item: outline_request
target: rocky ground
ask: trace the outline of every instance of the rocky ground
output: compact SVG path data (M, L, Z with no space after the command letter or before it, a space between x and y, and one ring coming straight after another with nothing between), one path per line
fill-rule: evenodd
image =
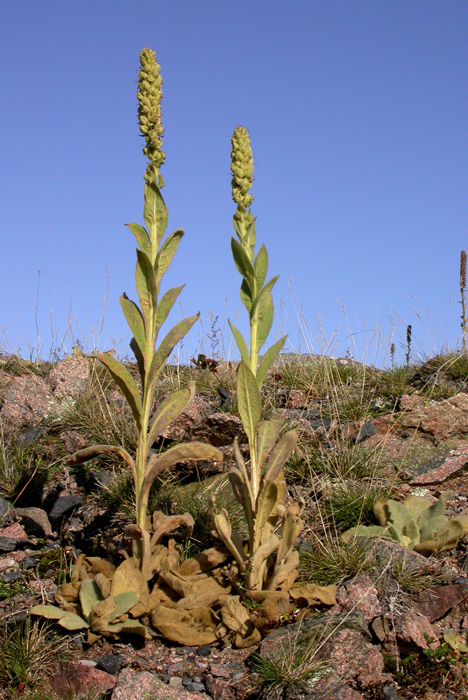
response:
M134 433L125 401L91 359L74 355L54 364L32 364L8 355L0 358L0 635L0 676L4 698L39 700L70 698L129 700L160 698L239 700L246 698L307 698L338 700L418 698L430 700L468 698L465 636L468 630L468 537L460 540L457 546L428 558L397 543L374 539L356 540L345 548L339 536L350 526L373 522L372 501L383 495L399 500L416 493L434 501L441 493L450 492L446 505L447 518L468 515L466 472L468 465L468 362L464 356L439 357L418 366L383 372L349 360L300 356L285 357L265 383L265 413L278 415L301 432L298 448L286 471L291 496L306 499L306 525L299 542L302 578L321 584L337 583L336 606L315 608L311 615L299 621L292 616L253 648L238 650L221 643L194 648L174 645L155 635L149 642L103 640L88 647L81 634L46 629L26 615L32 605L52 600L78 552L102 555L121 535L123 525L131 521L131 489L120 464L106 457L75 470L63 466L65 456L93 443L125 444L131 451ZM191 378L197 382L197 397L154 449L185 439L197 439L218 446L227 456L223 467L205 463L182 463L154 496L156 504L171 513L181 507L192 512L197 524L192 547L209 544L211 526L206 511L206 494L211 488L226 493L222 469L227 470L235 435L243 442L242 426L236 411L235 368L213 361L189 368L169 368L161 383L159 399ZM39 638L35 653L31 640Z

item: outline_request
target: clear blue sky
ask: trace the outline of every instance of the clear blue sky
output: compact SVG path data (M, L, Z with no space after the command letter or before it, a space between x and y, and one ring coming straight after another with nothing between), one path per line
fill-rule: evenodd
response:
M0 0L0 64L2 109L0 115L0 192L2 235L0 266L0 345L37 353L37 320L43 356L64 336L69 314L76 316L85 338L99 321L109 271L109 294L100 346L117 342L122 355L129 340L117 297L124 291L134 299L134 240L124 223L142 220L144 158L136 118L136 80L141 47L154 48L162 70L166 160L164 196L170 212L169 231L181 227L186 231L165 286L186 283L181 302L186 316L200 310L207 335L210 311L218 317L227 353L231 341L225 318L245 317L238 298L239 278L231 259L230 137L237 123L249 128L255 160L254 213L257 217L257 238L269 250L271 275L281 275L273 296L278 315L271 341L282 325L296 350L317 352L317 313L327 339L336 328L337 356L349 348L357 360L371 339L367 361L373 361L378 328L383 350L395 321L394 341L401 362L407 323L413 326L414 350L429 353L444 344L460 344L459 254L468 244L468 6L465 0L271 0L125 1ZM198 353L200 328L187 339L180 355ZM309 343L298 328L297 309L301 309ZM170 318L174 324L181 316L178 309Z

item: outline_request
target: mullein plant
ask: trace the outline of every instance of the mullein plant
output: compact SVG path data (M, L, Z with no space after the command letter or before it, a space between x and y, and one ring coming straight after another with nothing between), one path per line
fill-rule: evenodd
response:
M282 590L287 598L298 574L299 556L294 547L303 525L301 518L304 503L285 504L286 488L283 467L296 446L297 432L292 430L280 436L282 421L277 419L261 421L262 407L261 390L265 377L284 345L286 337L280 339L260 358L259 354L270 333L274 313L272 290L278 278L274 277L267 281L268 257L266 247L263 243L256 254L255 220L250 208L254 197L250 192L253 181L253 158L248 131L240 125L234 131L231 144L232 198L237 207L233 219L236 236L230 240L235 266L243 278L239 296L249 315L250 337L247 342L238 329L229 322L241 357L237 372L237 395L239 412L248 441L249 459L246 464L237 442L233 443L236 465L230 469L228 476L235 496L243 507L248 531L248 542L244 543L239 534L233 531L226 509L216 512L216 502L212 502L216 532L234 557L245 596L264 601L270 593Z
M234 260L243 277L241 297L250 314L250 345L232 325L242 358L238 371L238 406L249 442L250 463L246 465L236 442L234 449L237 464L228 475L235 495L243 505L248 529L247 543L233 531L226 511L213 512L216 532L224 542L182 561L182 549L173 536L176 530L190 537L195 522L190 514L168 516L161 512L148 513L148 499L151 486L158 474L184 460L223 460L223 453L208 444L195 442L175 445L160 454L150 450L165 428L183 411L195 394L193 384L166 397L154 411L155 390L160 373L173 349L198 319L198 314L177 323L156 348L159 332L183 287L168 290L160 297L160 283L170 264L184 232L177 230L163 241L168 215L161 193L163 182L160 169L164 162L160 105L162 81L154 52L146 48L141 52L138 91L140 129L145 139L144 153L149 162L145 175L143 226L128 224L138 243L135 277L139 306L123 294L119 301L133 336L130 345L136 359L139 381L134 379L127 366L105 353L97 355L123 393L131 407L138 434L135 458L122 447L101 444L80 450L69 458L68 465L79 465L101 454L118 454L129 467L133 476L135 499L135 522L125 529L121 544L132 543L131 555L122 545L118 553L125 559L117 564L107 559L79 554L69 581L58 587L54 605L35 605L30 612L55 620L67 630L86 630L90 644L101 636L115 638L130 632L149 639L151 627L168 640L193 647L224 639L241 648L258 642L262 631L292 614L296 607L306 608L315 603L334 604L335 586L324 588L311 584L295 585L299 557L293 546L301 529L302 504L284 505L286 486L282 469L297 440L294 430L280 437L281 423L275 420L260 423L262 382L286 339L281 339L259 360L259 352L268 337L273 318L272 288L277 278L265 283L268 259L264 245L255 256L255 224L250 210L253 163L247 131L237 128L233 140L233 194L237 207L234 223L239 241L233 239Z
M161 118L162 78L155 54L151 49L143 49L140 54L140 70L138 76L138 115L140 131L146 141L143 151L149 162L145 174L143 219L147 228L135 223L127 224L137 243L135 279L139 305L129 299L125 293L120 297L120 304L133 336L130 345L137 362L139 381L135 380L127 366L107 353L100 353L95 356L106 368L130 405L138 435L135 458L123 448L110 445L97 445L77 451L68 461L68 465L78 465L102 454L116 453L130 468L133 477L135 504L135 524L128 527L124 536L132 540L132 554L116 572L112 570L112 585L95 577L76 598L68 601L71 605L68 617L49 611L63 626L88 627L93 614L94 605L112 597L116 605L107 605L104 626L101 615L93 615L100 623L90 628L100 632L106 625L111 632L118 629L112 622L128 612L129 606L122 612L122 602L114 597L124 593L134 593L124 602L135 604L140 597L149 595L148 583L158 571L161 538L182 525L190 532L194 519L188 514L167 518L162 513L148 514L148 502L151 486L160 473L184 460L223 460L222 452L207 444L196 442L176 445L159 454L151 451L152 446L164 430L184 409L194 396L194 383L164 399L154 412L155 392L159 376L173 349L199 318L199 313L180 321L167 334L156 348L159 333L184 285L170 289L160 296L161 281L172 261L184 232L178 229L163 240L169 215L160 190L164 184L160 169L166 159L162 144L163 128ZM106 564L94 564L82 558L78 565L77 581L90 579L97 574L109 573L112 569ZM75 604L80 604L81 623L71 615L77 612ZM43 605L35 612L46 614ZM106 614L113 607L111 615Z

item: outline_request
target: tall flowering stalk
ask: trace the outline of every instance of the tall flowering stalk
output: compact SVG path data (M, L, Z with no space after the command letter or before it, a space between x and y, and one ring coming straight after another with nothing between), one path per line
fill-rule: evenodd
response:
M298 555L293 549L297 537L302 527L301 515L303 504L293 504L286 509L284 502L286 487L283 472L284 464L294 448L297 438L297 431L291 431L280 437L281 421L275 420L260 422L262 410L261 388L266 374L284 345L286 337L281 338L259 359L259 352L267 340L273 321L273 303L271 291L278 278L273 276L267 283L268 255L264 245L256 252L255 219L250 209L253 199L250 189L253 182L253 159L248 132L245 127L237 126L232 137L231 165L232 177L232 197L237 206L233 219L236 236L230 240L234 262L243 279L240 291L241 300L249 315L250 335L248 343L238 329L229 322L241 356L237 374L237 390L239 411L249 443L249 464L245 463L238 445L234 445L236 464L228 474L235 496L243 506L249 534L247 550L238 534L233 531L225 509L215 515L217 532L235 558L248 591L274 590L294 581L297 575ZM281 527L281 536L274 532Z
M131 468L135 492L135 526L128 528L126 535L133 538L133 553L135 561L143 575L144 586L154 573L155 551L162 536L169 531L167 525L163 534L155 518L150 519L148 513L148 499L152 483L161 472L184 460L223 460L223 455L209 444L195 442L175 445L161 454L150 454L151 447L167 426L183 411L194 395L194 385L176 392L165 399L153 413L156 385L162 369L174 348L199 318L199 313L177 323L156 348L159 333L184 285L170 289L160 296L161 281L172 261L184 232L178 229L163 240L167 225L168 212L160 190L164 184L160 171L165 159L162 143L163 128L161 120L162 79L154 51L146 48L140 52L140 70L138 76L138 116L140 131L145 140L143 152L149 161L144 176L144 207L143 216L146 228L136 223L127 224L137 241L135 279L139 305L129 299L125 293L119 298L122 310L133 335L130 346L136 358L140 382L136 381L126 366L103 352L96 356L109 372L125 396L131 408L138 434L135 459L121 447L101 445L81 450L71 457L70 463L79 464L102 453L117 452ZM176 528L181 524L180 518L173 523ZM186 526L190 526L190 519L186 518Z

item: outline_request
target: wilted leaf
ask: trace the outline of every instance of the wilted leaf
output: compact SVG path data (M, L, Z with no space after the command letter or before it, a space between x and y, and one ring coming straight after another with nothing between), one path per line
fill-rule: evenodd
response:
M136 559L132 557L122 562L116 569L112 582L112 597L122 593L133 592L139 594L142 589L142 575Z
M177 569L178 574L185 577L194 575L208 571L223 564L229 557L229 550L224 546L219 545L206 550L195 556L185 560Z
M142 494L148 492L155 478L165 470L181 462L189 460L212 460L222 462L224 458L222 453L216 448L206 443L198 442L192 442L188 443L182 443L171 447L161 454L154 454L149 457L146 466L146 476L142 488Z
M107 628L108 632L115 635L126 634L134 634L141 637L145 639L151 639L151 636L148 631L145 625L137 620L132 619L128 619L123 622L113 623L108 623Z
M294 449L297 441L298 435L296 430L289 431L279 439L272 451L264 468L264 481L275 481L288 458Z
M274 447L278 439L282 424L280 419L266 420L258 427L257 442L257 460L259 469L261 469L265 461Z
M215 631L218 620L212 610L208 608L201 608L189 611L177 608L169 608L161 605L155 610L151 616L151 624L156 629L168 640L187 646L199 646L213 643L217 639Z
M300 584L296 584L290 589L289 594L298 604L310 606L319 604L332 605L336 605L336 585L334 584L327 586L321 586L311 583L304 583Z

